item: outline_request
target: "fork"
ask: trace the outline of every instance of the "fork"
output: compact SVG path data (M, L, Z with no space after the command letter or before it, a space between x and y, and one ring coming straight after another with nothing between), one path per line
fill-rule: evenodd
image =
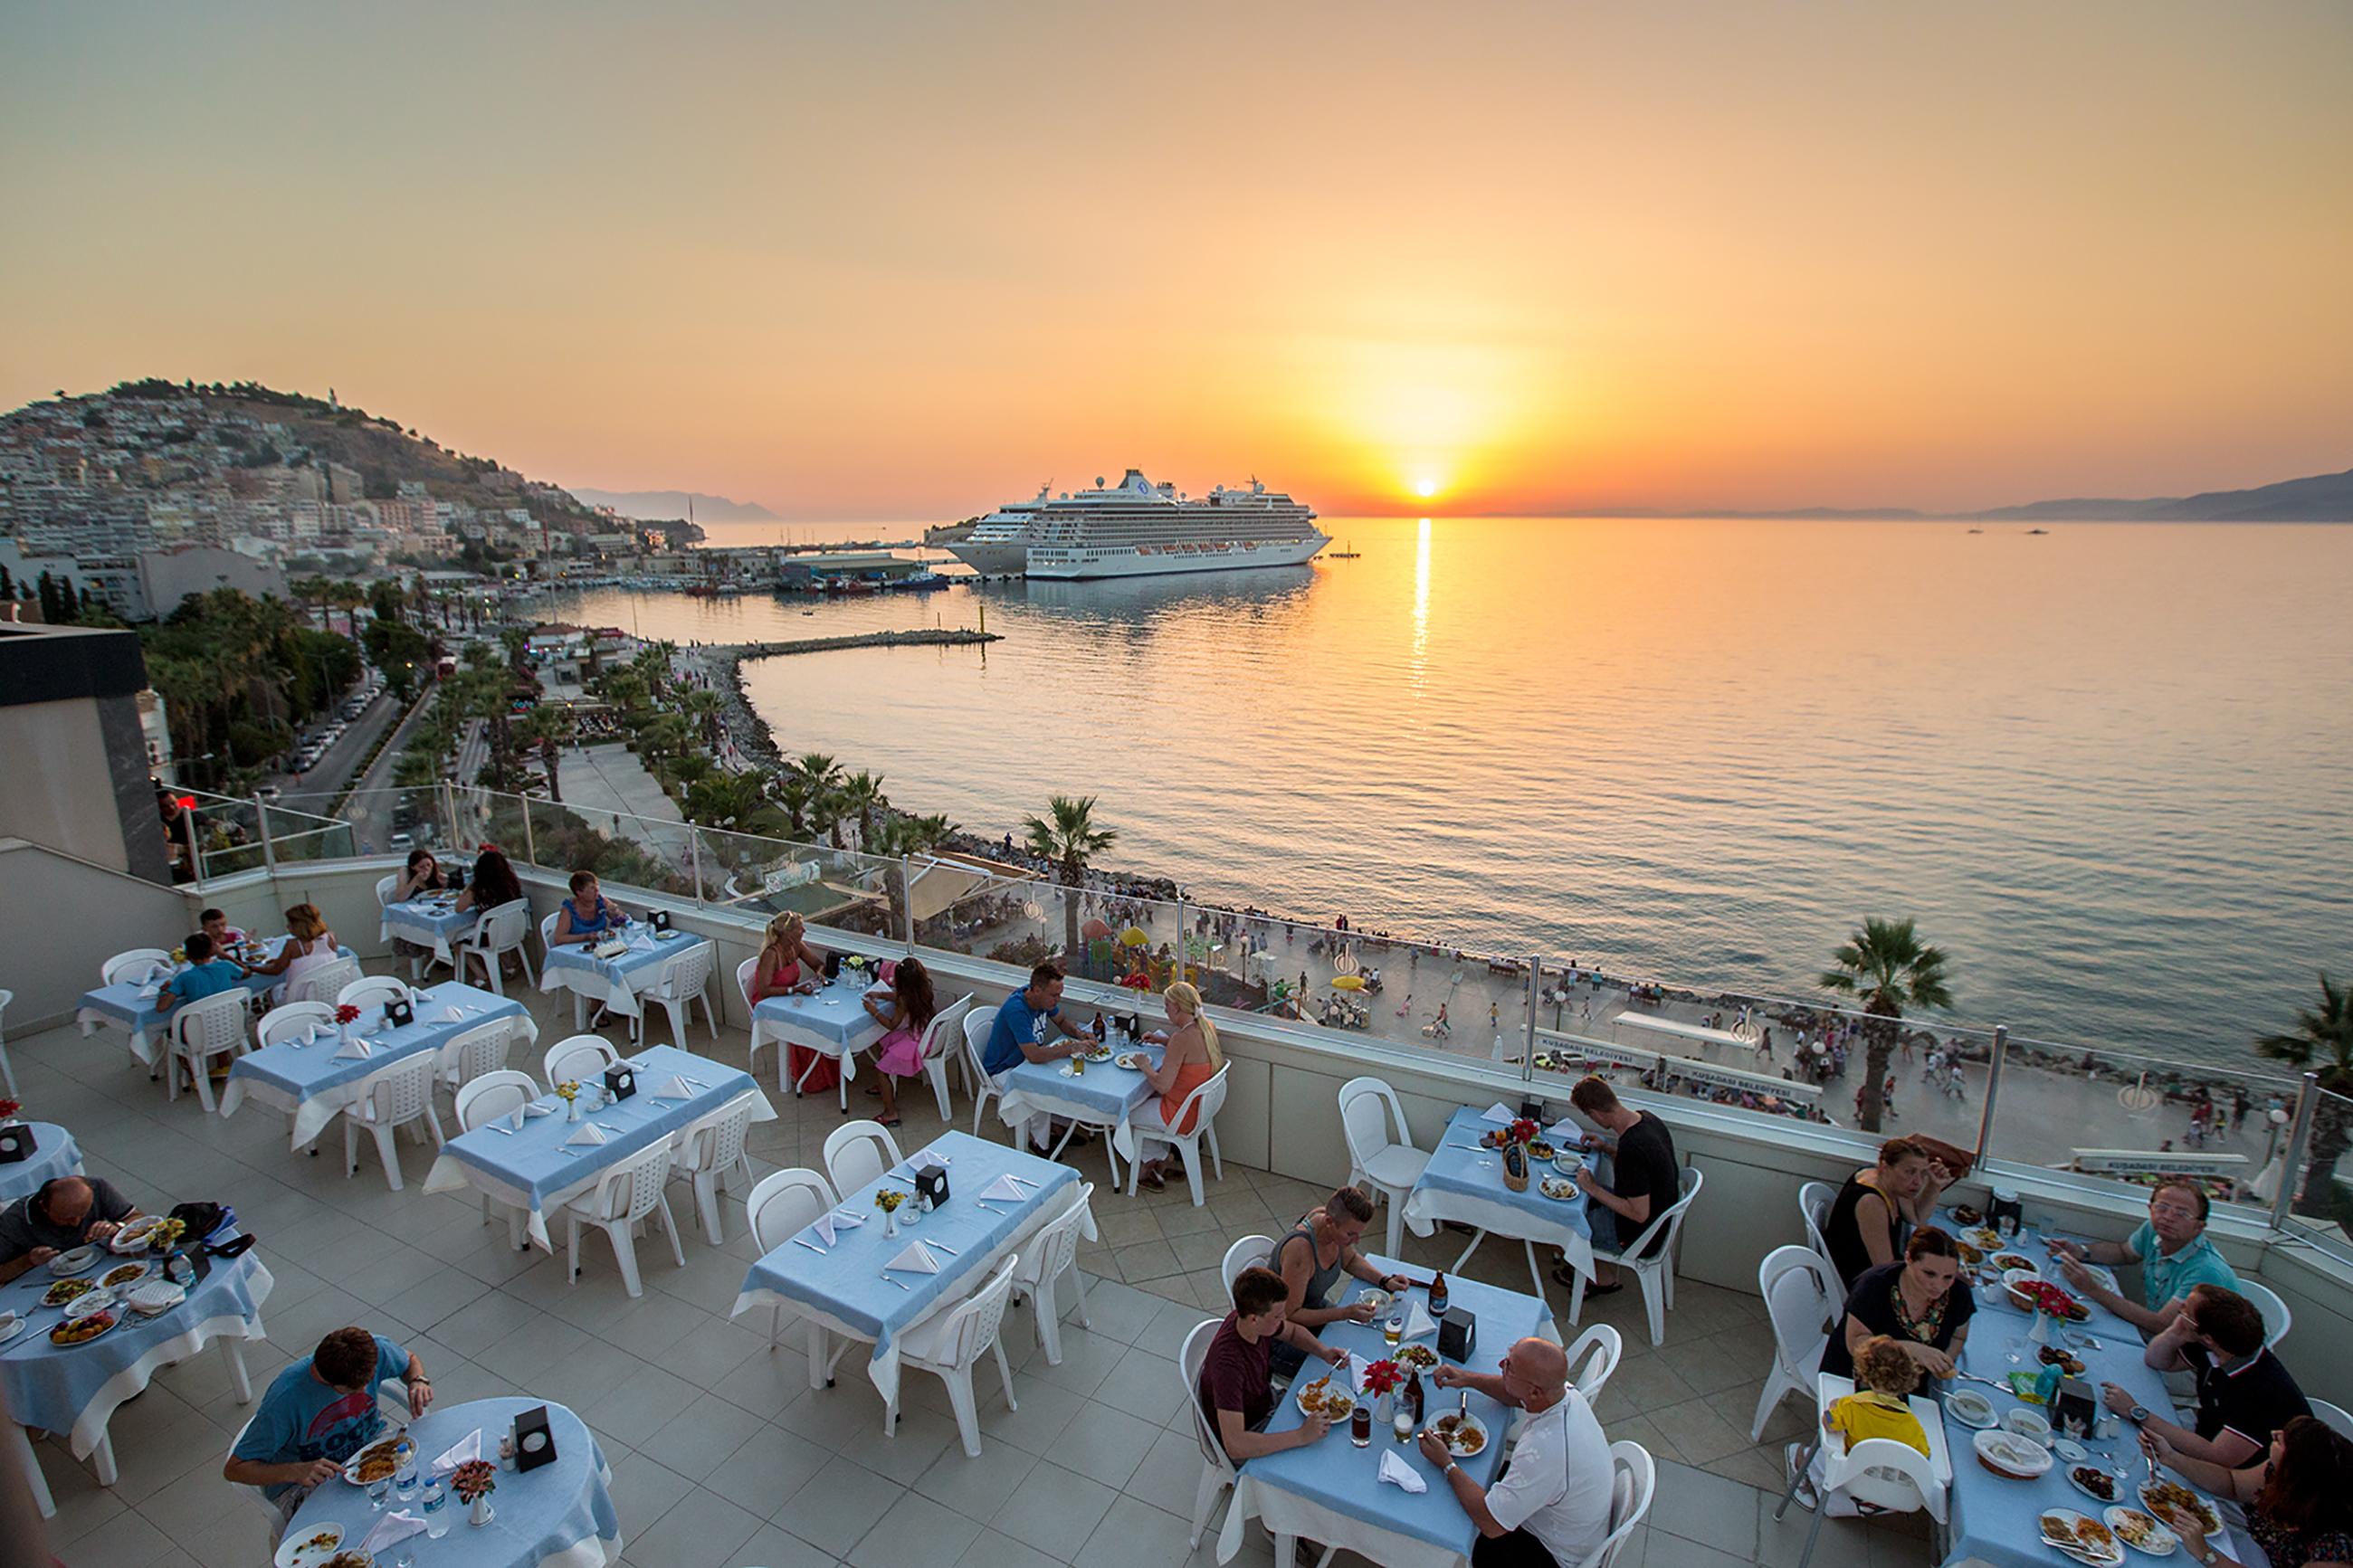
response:
M885 1281L892 1284L902 1290L912 1293L911 1288L897 1279L886 1270L880 1275Z

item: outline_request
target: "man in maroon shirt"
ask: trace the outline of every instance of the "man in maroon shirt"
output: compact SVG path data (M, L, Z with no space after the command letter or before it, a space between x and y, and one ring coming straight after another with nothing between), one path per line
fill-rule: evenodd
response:
M1329 1430L1329 1419L1320 1414L1308 1416L1297 1429L1270 1435L1261 1429L1277 1405L1270 1371L1272 1348L1278 1339L1336 1365L1345 1360L1346 1352L1325 1346L1307 1330L1285 1321L1288 1288L1281 1276L1261 1266L1238 1274L1231 1289L1234 1309L1220 1325L1207 1352L1197 1388L1202 1407L1229 1458L1235 1462L1316 1442Z

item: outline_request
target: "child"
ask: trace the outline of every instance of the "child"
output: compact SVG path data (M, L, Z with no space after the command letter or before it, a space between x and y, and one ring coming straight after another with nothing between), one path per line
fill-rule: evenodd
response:
M167 1016L187 1003L242 985L246 971L233 961L216 956L213 940L201 931L186 937L183 945L190 967L174 975L161 989L155 1004L158 1012Z
M1824 1431L1843 1434L1849 1446L1866 1439L1885 1438L1907 1444L1926 1456L1931 1451L1921 1422L1910 1408L1906 1396L1916 1389L1922 1377L1919 1364L1890 1336L1875 1335L1862 1342L1854 1359L1858 1392L1833 1401L1822 1415Z

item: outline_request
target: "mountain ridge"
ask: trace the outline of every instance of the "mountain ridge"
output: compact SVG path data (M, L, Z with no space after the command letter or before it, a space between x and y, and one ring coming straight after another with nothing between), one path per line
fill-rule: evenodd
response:
M642 521L667 521L686 519L691 504L696 521L781 521L775 512L756 502L740 501L714 494L678 489L613 491L575 485L565 487L572 495L590 507L608 508L625 516Z

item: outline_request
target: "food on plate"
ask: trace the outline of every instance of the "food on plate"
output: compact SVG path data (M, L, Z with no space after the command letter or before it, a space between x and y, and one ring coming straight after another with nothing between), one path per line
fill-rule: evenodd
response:
M2020 1278L2013 1272L2004 1276L2003 1282L2010 1300L2022 1311L2039 1310L2073 1321L2088 1320L2090 1310L2074 1298L2057 1287L2031 1278Z
M1528 1152L1532 1158L1541 1161L1549 1161L1555 1157L1556 1150L1552 1144L1543 1140L1533 1140L1527 1145Z
M140 1250L148 1245L152 1233L164 1221L161 1215L142 1215L130 1221L115 1233L110 1243L111 1249L120 1253Z
M340 1527L316 1531L303 1541L298 1550L322 1552L339 1545L343 1537Z
M2040 1348L2038 1355L2042 1364L2058 1364L2068 1376L2080 1376L2085 1372L2085 1363L2059 1346L2045 1345Z
M54 1344L64 1346L82 1343L96 1338L114 1326L117 1320L111 1310L102 1310L79 1319L59 1323L49 1331L49 1339Z
M349 1463L348 1475L356 1484L366 1485L393 1475L398 1467L397 1439L381 1441L363 1450Z
M2068 1471L2070 1479L2081 1489L2104 1502L2115 1502L2119 1495L2116 1477L2107 1471L2086 1465L2079 1465Z
M1945 1401L1944 1409L1965 1426L1978 1429L1984 1429L1995 1424L1994 1409L1989 1399L1972 1390L1962 1389L1947 1393Z
M1982 1250L1966 1242L1956 1243L1957 1253L1962 1263L1968 1267L1974 1268L1983 1260L1984 1255Z
M2169 1480L2143 1482L2139 1489L2140 1500L2153 1513L2168 1522L2175 1514L2184 1515L2196 1521L2208 1535L2221 1534L2222 1523L2211 1505L2184 1486Z
M1426 1346L1417 1344L1403 1347L1393 1354L1393 1359L1414 1369L1427 1371L1436 1366L1439 1359L1435 1352Z
M2154 1517L2137 1509L2119 1507L2106 1510L2105 1521L2115 1534L2128 1545L2154 1555L2165 1555L2179 1543L2177 1537Z
M1989 1227L1979 1226L1965 1232L1960 1238L1988 1251L2001 1249L2003 1244L1998 1232Z
M186 1232L185 1222L177 1219L166 1218L158 1221L147 1236L147 1245L158 1250L166 1248L181 1240Z
M62 1277L78 1274L92 1266L99 1257L100 1247L90 1245L83 1245L59 1253L47 1260L47 1267L53 1276Z
M2036 1266L2031 1258L2014 1251L2002 1251L1995 1254L1991 1259L1992 1266L2006 1272L2012 1270L2021 1270L2031 1273L2036 1272Z
M1329 1375L1314 1379L1304 1386L1298 1398L1298 1405L1303 1413L1311 1415L1326 1412L1327 1401L1345 1395L1336 1394L1330 1387Z
M1430 1430L1458 1457L1467 1457L1482 1451L1487 1435L1476 1421L1456 1414L1442 1415L1431 1425Z
M1578 1188L1574 1182L1560 1176L1545 1177L1541 1184L1543 1196L1560 1201L1571 1200L1577 1195Z
M1964 1227L1975 1227L1979 1226L1984 1218L1982 1213L1973 1206L1963 1205L1955 1206L1952 1212L1956 1224Z
M364 1552L351 1551L342 1552L324 1563L320 1568L375 1568L375 1559Z
M92 1282L86 1279L69 1279L59 1280L48 1287L42 1298L42 1304L51 1307L60 1307L96 1288Z
M145 1266L137 1264L125 1264L110 1270L99 1280L101 1286L111 1288L133 1282L144 1277Z
M2106 1526L2095 1520L2086 1517L2078 1521L2074 1527L2075 1539L2083 1547L2098 1556L2113 1556L2118 1554L2115 1537Z
M1999 1428L1978 1431L1971 1444L1984 1468L2010 1479L2032 1479L2046 1473L2052 1462L2049 1451L2034 1441Z
M2079 1543L2073 1521L2065 1513L2053 1511L2042 1514L2037 1521L2042 1537L2052 1544L2066 1548L2073 1548Z

